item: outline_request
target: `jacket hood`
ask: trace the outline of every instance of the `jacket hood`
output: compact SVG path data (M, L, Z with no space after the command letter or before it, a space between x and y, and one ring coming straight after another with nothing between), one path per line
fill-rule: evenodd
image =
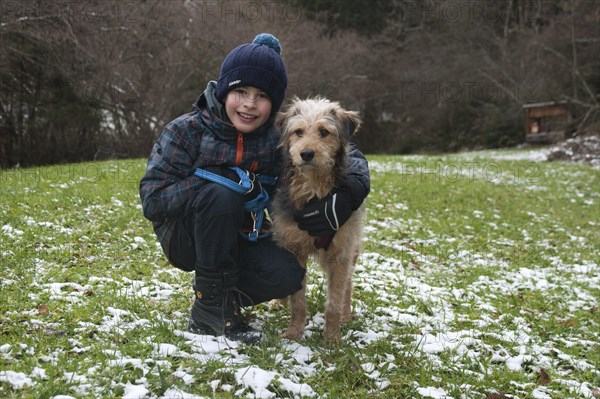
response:
M209 81L205 90L199 97L193 106L193 110L199 113L206 126L214 132L214 134L223 139L232 139L237 137L237 131L235 127L228 118L224 104L219 101L216 96L217 81ZM275 117L271 116L266 123L255 131L248 135L260 134L267 131L272 124Z

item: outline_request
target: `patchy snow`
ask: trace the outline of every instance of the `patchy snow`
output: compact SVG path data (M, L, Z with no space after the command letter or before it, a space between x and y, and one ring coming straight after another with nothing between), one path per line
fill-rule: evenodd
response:
M27 386L32 386L33 382L31 378L22 372L17 372L9 370L5 371L0 371L0 382L3 381L8 382L13 388L18 389L22 389Z
M390 203L373 201L369 207L388 212L368 220L366 243L369 248L359 258L354 278L355 296L352 304L356 319L343 329L343 339L357 352L354 367L370 397L383 397L397 382L397 374L405 365L405 357L422 363L431 374L431 381L410 387L423 398L450 398L453 391L467 392L461 397L483 397L494 388L486 385L496 372L511 372L523 379L509 383L511 397L553 398L566 396L593 398L600 369L586 354L600 350L600 335L597 321L588 321L592 327L571 332L572 315L597 310L600 268L596 260L580 255L564 260L552 237L560 234L575 254L597 244L577 230L553 222L551 214L524 212L522 226L506 226L501 212L481 206L466 213L470 227L463 238L432 233L408 204L394 199ZM5 222L1 228L2 257L12 263L24 237L33 236L30 263L37 280L27 291L28 307L11 309L4 317L19 321L31 337L0 344L0 357L6 370L0 371L0 388L16 396L55 378L69 386L54 399L101 396L107 386L118 390L124 398L200 399L222 395L251 398L322 397L320 381L339 367L329 350L315 346L325 322L322 307L310 314L303 341L278 340L257 359L245 345L225 338L194 334L182 330L186 325L191 296L190 276L159 262L163 255L151 232L133 227L117 238L108 230L100 240L93 232L100 220L137 207L138 198L110 194L106 203L81 205L82 215L91 224L80 231L70 220L53 219L48 212ZM468 163L454 164L450 156L434 166L415 156L396 162L370 162L373 173L396 173L441 181L474 180L544 192L546 177L561 181L557 176L546 176L536 169L499 170L493 160L543 161L543 152L525 151L512 154L483 152L459 155ZM548 337L538 331L524 302L541 298L559 306L554 322L565 326L563 334ZM479 247L468 243L477 234L478 222L495 232L513 228L522 241L497 234ZM309 268L308 296L313 301L324 300L321 272ZM566 189L564 199L586 205L592 212L600 201L600 196ZM258 307L252 324L261 329L286 314ZM7 268L0 283L3 290L21 289L23 278ZM525 242L536 262L512 264L505 259L522 248ZM459 371L478 383L460 385L434 377ZM60 340L60 345L46 347L41 354L32 338L39 336ZM552 383L546 387L532 384L541 369L551 371ZM132 272L141 258L157 272L147 277ZM91 311L88 319L78 321L68 331L69 317L80 310ZM107 262L108 275L94 275L93 264ZM455 285L474 269L483 271L466 284ZM92 250L95 245L106 251L79 256L78 246ZM512 300L522 313L504 312L502 305ZM91 354L103 358L97 364L77 363ZM74 181L55 187L62 190L90 182ZM91 305L98 297L109 293L113 301ZM157 375L170 386L161 386L148 382ZM138 344L141 352L126 351L128 341ZM575 170L569 176L575 181L582 181ZM71 237L59 245L56 236ZM209 369L213 374L208 378L199 377ZM590 225L597 227L600 222L592 218ZM536 231L536 225L552 226ZM29 365L21 359L37 359ZM193 394L201 389L205 396Z
M448 398L446 391L441 388L427 387L425 388L418 388L417 390L420 395L425 398L443 399Z
M144 385L135 385L128 382L125 385L125 391L124 389L123 399L145 399L150 392Z
M172 388L167 389L164 393L160 398L161 399L207 399L204 397L182 391L181 389L172 387Z
M23 235L24 233L22 230L15 228L8 224L6 224L1 227L0 228L0 232L7 237L14 240Z
M456 156L467 159L474 159L479 158L510 161L525 161L538 162L547 161L548 157L549 149L531 149L529 150L509 151L503 150L499 151L497 150L475 151L458 154Z
M277 372L264 370L256 366L248 366L250 367L238 369L235 373L237 381L244 387L250 389L253 393L253 398L270 399L278 396L268 388L275 379L279 385L280 383L280 388L293 394L305 397L314 397L315 393L311 387L305 384L298 384L282 376Z
M182 380L186 385L190 385L194 383L196 379L193 375L186 372L182 370L178 370L172 374L173 376Z

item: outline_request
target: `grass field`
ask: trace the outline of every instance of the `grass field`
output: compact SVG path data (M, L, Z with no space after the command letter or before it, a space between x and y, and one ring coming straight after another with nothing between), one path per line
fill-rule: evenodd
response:
M288 312L259 305L252 310L253 325L267 332L264 341L254 347L185 332L192 297L191 276L167 265L149 223L143 218L136 188L145 168L145 160L105 162L0 171L0 398L295 398L600 398L600 171L587 166L533 161L535 152L485 152L442 156L369 156L372 178L365 246L355 274L354 319L344 328L342 344L329 348L321 346L325 295L319 270L309 271L309 322L304 338L297 343L279 339L278 334L287 324Z

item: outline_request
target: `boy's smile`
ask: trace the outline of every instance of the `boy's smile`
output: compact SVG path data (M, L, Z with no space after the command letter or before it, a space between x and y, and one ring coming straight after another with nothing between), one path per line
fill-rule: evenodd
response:
M243 133L249 133L255 130L264 124L269 118L271 111L272 105L271 101L263 91L257 88L249 86L243 86L235 89L229 92L226 97L225 102L226 113L230 120L237 130Z

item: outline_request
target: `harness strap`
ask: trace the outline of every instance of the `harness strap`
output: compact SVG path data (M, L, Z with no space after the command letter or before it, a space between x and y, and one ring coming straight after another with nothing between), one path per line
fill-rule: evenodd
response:
M255 241L259 239L270 237L272 234L271 232L261 233L260 232L265 219L265 210L270 213L270 198L264 187L259 194L253 199L245 203L244 206L245 211L249 212L253 220L253 225L252 230L248 232L248 234L241 233L243 237L251 241Z
M211 181L222 185L236 192L244 195L252 191L254 185L253 181L249 177L249 173L245 172L245 171L238 167L229 167L231 170L235 171L240 179L239 183L234 182L228 178L212 172L199 168L195 169L194 175L203 179Z
M261 191L254 199L244 202L244 210L250 213L253 220L253 227L248 233L240 232L241 236L251 241L256 241L259 239L270 237L272 232L260 233L265 217L265 212L270 212L270 198L267 192L262 186L262 184L273 185L277 184L277 177L273 177L261 175L255 176L261 184ZM250 173L238 167L228 167L232 170L235 171L240 179L239 184L227 178L215 173L199 168L195 170L194 175L206 180L222 185L236 192L244 195L250 193L254 188L254 182L250 177Z
M269 185L274 186L276 185L278 181L278 177L276 176L257 175L257 177L260 183L264 185Z

